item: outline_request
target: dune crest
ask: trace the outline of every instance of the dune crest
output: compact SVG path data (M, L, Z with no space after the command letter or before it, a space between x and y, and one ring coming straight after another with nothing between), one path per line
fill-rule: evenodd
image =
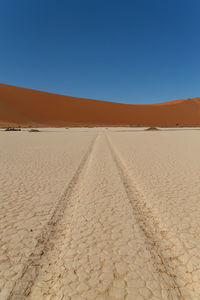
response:
M0 127L13 126L31 126L35 127L52 126L58 127L61 126L146 126L200 126L200 98L184 99L155 104L143 105L123 104L103 101L80 98L55 94L34 90L17 87L3 84L0 84Z

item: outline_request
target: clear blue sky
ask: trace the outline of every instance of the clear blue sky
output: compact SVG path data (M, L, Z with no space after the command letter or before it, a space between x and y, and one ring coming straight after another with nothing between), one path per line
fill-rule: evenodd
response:
M35 89L81 97L115 101L127 103L150 103L182 98L190 98L200 96L200 0L194 0L99 0L70 0L0 0L0 82Z

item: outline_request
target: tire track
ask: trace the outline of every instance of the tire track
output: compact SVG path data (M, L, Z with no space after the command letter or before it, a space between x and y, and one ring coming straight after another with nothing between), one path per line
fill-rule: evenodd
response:
M53 213L49 221L38 238L36 246L34 250L30 256L19 279L15 283L7 299L15 299L17 300L22 299L26 299L30 292L35 280L38 276L40 264L39 263L41 259L45 255L49 248L48 246L52 238L55 234L57 229L56 226L62 218L66 209L68 204L68 200L72 194L77 183L83 175L83 173L87 165L94 148L94 146L99 135L98 133L92 141L87 152L86 153L80 163L72 178L66 188L63 194L58 201Z
M138 191L134 185L128 172L125 164L116 148L112 142L111 139L107 133L105 133L110 150L112 154L113 159L116 165L127 195L132 207L134 215L138 223L140 228L144 235L145 242L153 260L158 273L159 273L162 280L168 291L170 296L172 297L168 299L187 299L181 294L181 290L177 282L176 267L173 263L173 261L176 257L165 255L165 251L169 251L171 249L172 245L169 238L167 238L167 232L161 229L159 223L143 197Z

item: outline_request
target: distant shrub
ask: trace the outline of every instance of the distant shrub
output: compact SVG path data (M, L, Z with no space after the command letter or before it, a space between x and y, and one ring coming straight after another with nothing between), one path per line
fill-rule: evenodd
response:
M21 131L21 128L15 128L9 127L4 130L6 131Z
M40 132L40 130L36 129L30 129L29 132Z
M155 127L150 127L144 130L148 131L158 131L159 129Z

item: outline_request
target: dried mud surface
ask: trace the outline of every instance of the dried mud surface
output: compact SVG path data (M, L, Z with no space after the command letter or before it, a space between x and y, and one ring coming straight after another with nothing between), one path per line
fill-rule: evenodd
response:
M43 130L36 134L25 131L19 132L0 132L1 147L0 152L0 215L1 219L0 254L0 299L46 299L87 300L182 299L200 299L200 203L199 199L200 189L199 181L200 147L199 130L161 130L157 132L146 132L142 130L83 128L81 129L53 129Z

